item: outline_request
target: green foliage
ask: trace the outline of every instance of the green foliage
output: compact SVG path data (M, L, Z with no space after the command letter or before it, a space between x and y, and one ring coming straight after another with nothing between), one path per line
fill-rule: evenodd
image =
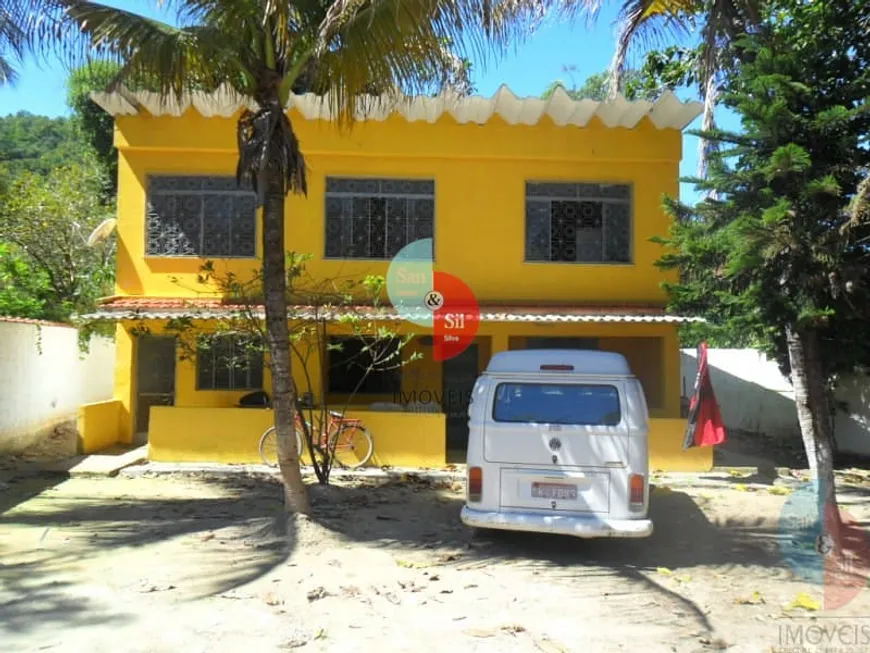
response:
M701 70L703 63L703 50L700 46L693 48L681 46L671 46L658 50L653 50L646 55L636 78L640 90L647 93L657 89L665 88L670 89L699 87L703 82L703 76Z
M785 330L798 329L816 332L822 344L823 373L827 379L868 362L870 351L865 333L870 310L870 259L867 248L870 224L856 199L866 184L870 155L865 143L870 129L870 41L865 37L870 18L870 3L847 0L810 3L799 0L777 0L759 33L735 43L735 62L724 87L723 102L742 116L742 133L714 132L706 135L725 148L712 159L708 180L696 181L700 189L716 193L693 208L668 199L666 205L677 221L668 238L659 240L668 247L659 265L680 270L681 282L668 288L674 310L707 316L711 326L688 332L693 337L719 337L733 345L759 344L788 370Z
M606 71L590 75L580 87L574 85L569 89L562 80L552 82L543 93L541 97L545 99L549 98L557 87L562 87L573 100L590 99L603 102L607 99L610 80L609 73ZM643 71L631 70L625 72L621 80L620 91L628 101L642 100L654 101L667 86L657 85L655 79L647 77ZM566 72L577 70L575 66L565 67Z
M7 185L8 179L24 172L29 172L44 175L53 169L69 161L77 160L87 155L87 148L77 132L75 127L68 118L49 118L24 112L12 115L0 117L0 165L4 167Z
M105 180L99 165L90 157L79 162L52 169L46 176L25 172L12 180L7 193L0 198L0 239L19 259L10 268L21 272L23 264L32 274L32 283L23 288L35 293L27 304L32 308L37 301L42 305L40 318L66 321L75 313L92 309L97 298L111 293L114 276L114 237L92 247L87 244L87 239L95 227L114 213L112 206L102 200ZM13 286L22 289L19 282Z
M73 112L73 122L83 138L94 151L105 169L112 193L117 191L117 156L114 145L114 118L106 112L90 99L90 93L94 91L105 91L109 84L119 73L120 67L116 62L96 60L71 72L67 82L68 93L67 102Z
M15 250L12 246L0 243L0 315L36 319L56 319L45 308L51 296L46 276L33 268L27 259Z

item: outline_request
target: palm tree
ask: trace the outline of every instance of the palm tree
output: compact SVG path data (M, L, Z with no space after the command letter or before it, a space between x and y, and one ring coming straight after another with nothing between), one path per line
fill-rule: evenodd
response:
M17 78L18 73L16 65L21 62L30 46L29 34L25 20L29 13L25 11L25 5L19 1L0 4L0 86L14 83Z
M352 124L360 95L375 91L398 98L403 93L422 93L449 76L452 58L445 55L445 44L462 44L481 57L526 35L540 0L163 0L178 13L178 27L96 2L77 0L42 0L54 10L37 25L34 33L40 47L59 53L74 66L90 55L112 59L122 66L114 84L145 79L159 94L180 99L193 88L227 86L242 99L255 101L257 109L243 112L238 121L238 182L253 187L263 214L263 288L267 341L272 367L274 416L279 448L279 466L284 480L286 509L305 514L309 509L307 493L301 477L294 436L295 390L292 379L287 314L284 227L285 196L290 192L307 193L305 160L285 109L291 92L303 89L323 96L340 126Z
M631 47L641 41L659 41L668 34L679 38L699 29L701 38L698 70L693 71L698 81L700 94L704 102L704 108L702 129L707 131L715 128L714 111L718 96L720 74L724 66L729 42L758 23L764 0L620 0L617 45L611 68L609 95L615 97L622 83ZM600 9L602 0L566 0L569 11L579 10L594 17ZM702 138L698 175L704 177L712 143Z

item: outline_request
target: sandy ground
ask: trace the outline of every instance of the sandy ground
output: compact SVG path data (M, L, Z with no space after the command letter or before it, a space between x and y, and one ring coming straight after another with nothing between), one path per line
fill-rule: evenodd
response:
M474 532L460 524L461 488L411 482L378 486L349 482L337 487L313 488L314 516L286 521L281 517L280 488L274 481L238 477L71 479L52 477L16 478L7 474L0 504L0 651L30 651L163 653L308 651L479 652L642 651L786 651L782 629L822 625L870 624L870 602L866 588L839 610L814 612L784 607L803 591L818 599L821 588L794 577L780 556L777 542L778 520L785 497L762 487L747 492L744 479L711 482L699 477L691 487L660 484L651 501L656 533L647 540L585 540L543 535ZM870 488L855 486L842 496L849 512L864 523L870 518ZM870 652L870 638L846 650Z

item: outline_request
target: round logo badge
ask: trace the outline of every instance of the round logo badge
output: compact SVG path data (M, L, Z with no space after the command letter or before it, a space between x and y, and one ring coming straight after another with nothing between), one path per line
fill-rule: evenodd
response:
M815 584L822 590L824 610L833 610L844 606L857 596L866 584L867 573L870 568L870 538L851 515L840 508L842 551L839 556L833 551L832 543L823 536L822 519L830 526L836 517L835 508L819 505L820 485L817 481L805 483L789 496L782 510L779 522L779 546L782 557L799 579Z
M386 278L387 294L399 317L404 320L433 330L433 357L437 360L446 360L458 355L468 347L476 336L480 321L480 312L474 293L464 282L452 275L434 270L433 257L433 239L427 238L412 242L402 249L391 261Z

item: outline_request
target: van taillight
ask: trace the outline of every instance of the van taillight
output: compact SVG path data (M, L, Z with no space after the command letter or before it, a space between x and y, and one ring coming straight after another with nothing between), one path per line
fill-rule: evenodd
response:
M574 365L561 364L540 364L540 370L545 371L574 371Z
M470 502L480 502L482 497L482 467L470 467L468 470L468 476L467 499Z
M643 475L633 474L629 476L630 486L630 508L635 509L642 508L644 503L645 479Z

